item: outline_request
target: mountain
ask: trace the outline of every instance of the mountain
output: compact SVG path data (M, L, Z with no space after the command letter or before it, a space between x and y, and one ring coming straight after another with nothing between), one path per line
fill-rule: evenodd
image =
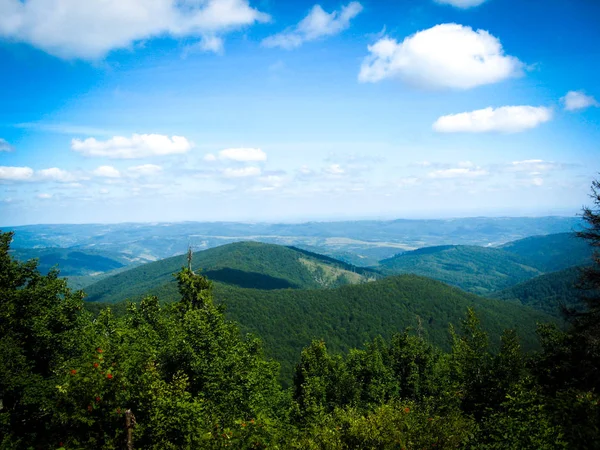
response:
M81 275L87 275L109 271L123 267L129 263L121 255L90 251L83 251L59 248L28 249L16 248L9 253L18 260L24 261L36 258L39 263L38 267L41 272L45 274L53 267L58 265L62 276Z
M268 290L274 289L329 288L347 284L360 283L380 278L380 274L373 270L356 267L335 259L297 248L254 242L238 242L194 253L192 261L194 270L199 271L213 281L245 288ZM140 266L105 279L87 287L88 301L117 302L127 298L136 299L166 283L175 286L173 275L187 264L186 255L180 255Z
M66 248L15 248L10 251L11 255L19 261L26 261L32 259L38 259L38 269L44 274L48 273L52 267L58 267L60 271L60 276L67 279L71 288L80 289L101 279L106 276L114 274L148 261L144 258L131 256L127 254L95 250L85 250Z
M535 323L553 321L550 316L515 303L482 298L434 280L412 275L401 275L361 284L344 286L334 289L288 289L270 290L248 289L216 283L214 289L215 300L226 305L227 317L240 323L243 331L255 334L264 341L267 352L281 363L283 377L289 379L301 349L315 339L326 339L329 348L335 351L344 351L360 345L378 335L387 337L410 326L419 333L425 334L434 343L448 349L450 345L448 327L450 323L457 325L464 317L468 307L473 307L479 314L485 327L491 334L491 341L496 343L503 329L516 328L526 348L532 348L536 346ZM175 283L167 283L148 291L163 301L177 301L179 297ZM97 310L106 304L92 304L90 308ZM123 304L115 304L110 307L122 308Z
M493 246L530 236L573 231L581 227L580 217L548 217L522 218L499 217L495 218L482 217L433 220L372 220L275 224L263 223L206 222L152 223L33 225L14 227L3 227L3 231L17 231L13 246L24 248L57 247L125 253L151 260L156 260L184 253L190 244L197 251L229 243L250 240L289 246L299 246L337 257L346 254L351 254L343 259L358 265L369 265L374 263L373 258L379 260L400 252L427 246L448 245L446 244Z
M560 318L560 304L570 307L577 307L580 303L581 291L576 286L580 272L580 267L572 267L563 270L542 275L526 281L501 291L491 294L491 297L500 300L517 301L524 305L534 308Z
M591 264L593 249L587 242L579 238L573 233L559 233L542 236L534 236L507 243L500 247L502 249L518 255L531 266L536 268L543 272L550 272L559 271L566 268Z
M521 257L501 249L475 246L450 245L446 246L427 247L397 255L381 261L377 269L386 274L394 274L409 273L429 277L459 287L463 290L483 295L502 289L531 278L540 275L541 271L528 265Z

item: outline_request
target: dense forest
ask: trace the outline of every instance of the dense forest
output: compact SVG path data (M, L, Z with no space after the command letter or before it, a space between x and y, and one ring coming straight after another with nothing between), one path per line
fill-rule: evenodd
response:
M83 307L83 293L70 291L54 270L47 275L39 274L36 261L16 262L8 252L12 234L1 234L0 257L1 280L0 421L3 448L124 448L128 440L137 448L374 448L596 448L600 415L596 353L589 353L587 335L578 328L566 333L549 324L539 326L540 351L524 353L517 333L511 330L490 337L472 308L465 309L464 318L456 329L450 328L451 344L446 351L430 343L425 335L400 329L386 339L377 337L346 353L331 353L325 341L315 340L300 352L289 390L278 385L278 363L265 357L259 340L251 336L243 337L236 325L224 319L223 308L213 301L212 282L188 269L181 269L177 276L180 300L162 306L155 296L130 305L120 318L106 308L95 320ZM129 433L126 423L133 413L136 422Z
M9 252L14 233L0 233L0 449L109 449L132 448L165 449L227 448L320 449L600 449L600 255L596 252L590 265L528 282L538 286L575 278L582 298L575 309L561 301L566 327L559 327L550 316L524 306L505 291L503 300L488 300L422 277L406 275L377 280L367 271L359 272L306 252L299 253L310 262L289 268L280 263L275 279L290 282L289 273L313 274L284 289L261 289L242 287L247 280L236 276L214 284L205 275L220 268L197 272L193 265L180 260L175 282L149 286L156 291L136 302L118 304L119 314L105 306L92 313L84 305L84 292L71 290L56 268L42 274L37 260L19 261ZM600 247L600 183L593 182L595 209L584 209L583 218L590 226L577 234L595 248ZM370 279L346 280L338 288L309 289L317 262L335 266L318 266L327 283L349 274ZM293 366L275 342L293 341L298 349ZM303 325L306 335L286 334L304 315L313 319ZM242 328L225 316L226 307L239 315ZM265 335L272 354L266 354L258 335ZM281 369L289 372L288 386L280 384ZM337 326L321 318L337 312ZM522 297L526 285L516 285L513 296ZM255 323L255 335L244 333L251 328L243 317ZM281 252L279 248L256 247L257 251ZM311 339L301 350L297 343ZM149 278L161 275L151 270Z

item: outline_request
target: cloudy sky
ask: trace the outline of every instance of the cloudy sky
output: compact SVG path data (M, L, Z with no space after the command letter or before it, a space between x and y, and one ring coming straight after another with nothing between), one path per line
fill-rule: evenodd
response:
M590 183L600 170L600 2L593 0L469 0L338 1L228 0L0 0L0 224L207 220L282 221L349 219L575 214L587 203Z

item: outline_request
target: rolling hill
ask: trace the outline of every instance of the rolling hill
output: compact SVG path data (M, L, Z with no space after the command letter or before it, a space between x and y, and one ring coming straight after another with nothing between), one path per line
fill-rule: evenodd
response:
M464 317L468 307L473 307L480 315L484 326L490 333L492 342L496 343L503 329L516 328L526 348L532 348L536 346L535 323L553 321L550 316L515 303L482 298L434 280L412 275L399 275L364 284L342 286L335 289L289 289L269 290L247 289L215 283L214 290L215 300L226 305L227 317L238 322L244 332L252 332L264 341L267 352L281 363L283 379L289 379L301 349L315 339L324 338L333 351L344 351L361 345L366 341L378 335L389 336L408 327L427 335L432 342L447 349L450 344L448 328L450 323L457 325ZM175 283L166 283L147 291L165 302L176 301L179 297ZM91 309L97 310L107 304L90 303ZM118 309L125 306L121 303L110 305Z
M534 236L508 243L500 247L502 249L518 255L528 264L543 272L553 272L572 267L586 265L592 263L592 258L593 248L585 241L579 238L573 233L558 233L544 236Z
M560 318L560 304L570 307L575 307L579 305L582 292L575 287L577 283L580 271L580 267L572 267L563 270L542 275L495 293L491 294L491 297L499 300L518 301L522 304L555 316Z
M252 288L264 290L283 289L331 288L346 284L360 283L382 277L379 273L369 269L355 267L338 260L297 248L254 242L239 242L225 245L194 253L193 258L193 269L199 271L215 282L246 288ZM105 279L87 287L88 301L117 302L126 299L138 299L148 292L165 284L175 285L173 275L188 263L184 254L140 266Z
M484 295L503 289L542 274L540 270L527 264L520 256L501 249L473 246L450 245L446 246L427 247L397 255L391 258L382 260L376 268L385 274L395 274L410 273L432 278L460 288L466 291Z

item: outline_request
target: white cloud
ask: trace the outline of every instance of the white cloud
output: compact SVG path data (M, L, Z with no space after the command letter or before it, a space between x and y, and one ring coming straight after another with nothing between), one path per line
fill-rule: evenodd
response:
M481 168L466 168L462 167L460 168L454 168L437 170L429 173L428 176L432 178L470 178L482 176L489 174L487 171Z
M420 180L418 178L414 177L404 177L406 178L401 178L397 180L396 179L395 185L396 183L397 187L403 188L416 185L419 184Z
M254 190L263 191L271 191L279 188L283 186L284 181L284 177L277 175L268 175L262 177L258 180L263 186L257 188Z
M531 183L535 186L542 186L544 182L545 181L541 178L537 177L531 180Z
M134 177L141 176L151 176L156 175L162 172L163 168L161 166L152 164L145 164L128 168L128 172Z
M198 48L206 52L211 52L215 53L220 54L224 52L224 42L222 38L215 36L204 36L198 44Z
M557 170L564 167L564 164L549 161L545 161L540 159L529 159L531 160L514 161L508 166L508 170L512 172L527 172L531 175L538 175L544 172L553 170Z
M38 200L39 199L51 199L52 197L52 195L47 193L41 193L37 195Z
M99 192L100 194L105 195L109 194L111 192L107 189L103 188L104 189L100 189Z
M368 48L370 55L363 62L359 75L359 82L376 82L389 78L397 78L422 87L439 88L468 89L483 85L496 83L508 78L518 76L522 73L523 64L517 58L505 55L503 47L498 39L485 30L477 30L457 24L451 23L434 26L406 38L400 43L388 37L382 38Z
M121 177L121 173L117 169L112 166L101 166L96 169L93 172L94 175L99 177L112 178L117 178Z
M269 37L263 40L262 45L266 47L279 47L285 49L293 49L299 47L305 42L312 41L323 37L335 35L349 28L351 20L359 14L363 9L362 5L358 2L354 1L342 7L339 11L335 11L328 13L322 9L321 5L315 5L304 19L293 28Z
M83 140L77 139L73 139L71 145L72 149L87 156L94 157L104 157L116 159L133 159L154 156L160 156L186 153L192 148L192 144L185 137L177 136L168 137L164 135L150 134L133 134L131 138L116 136L110 139L103 141L99 141L94 138L90 138Z
M0 180L15 181L28 181L32 179L34 172L31 168L27 167L18 167L4 166L0 166Z
M487 0L435 0L437 3L450 5L458 8L465 9L478 6L484 3Z
M230 148L219 151L219 158L223 160L229 160L241 162L251 162L266 161L267 157L266 153L262 150L258 148ZM214 159L208 159L211 161Z
M345 170L338 164L331 164L325 171L325 172L331 175L341 175L345 173Z
M205 49L213 51L218 47L216 43L220 35L242 27L270 20L269 16L251 7L248 0L105 0L101 1L61 0L0 0L0 36L12 41L25 42L56 56L67 58L98 59L115 49L131 48L134 43L155 37L169 36L175 38L198 38Z
M438 132L448 133L459 132L481 133L482 132L502 132L511 133L524 131L533 128L552 119L552 109L544 107L522 106L505 106L496 109L489 107L484 109L468 112L443 116L439 118L433 125L433 129Z
M565 96L560 99L564 105L564 109L568 111L574 111L588 108L589 107L600 107L600 104L594 97L587 95L582 91L569 91Z
M208 153L210 154L207 154L203 157L204 161L211 162L213 162L217 160L217 158L214 154Z
M83 178L70 172L54 167L55 168L50 168L36 171L36 178L42 181L53 181L63 183L71 183Z
M0 138L0 152L10 152L14 150L14 148L4 139Z
M261 175L261 170L259 167L249 166L248 167L240 168L239 169L227 168L222 171L223 175L228 178L234 178L255 177Z

